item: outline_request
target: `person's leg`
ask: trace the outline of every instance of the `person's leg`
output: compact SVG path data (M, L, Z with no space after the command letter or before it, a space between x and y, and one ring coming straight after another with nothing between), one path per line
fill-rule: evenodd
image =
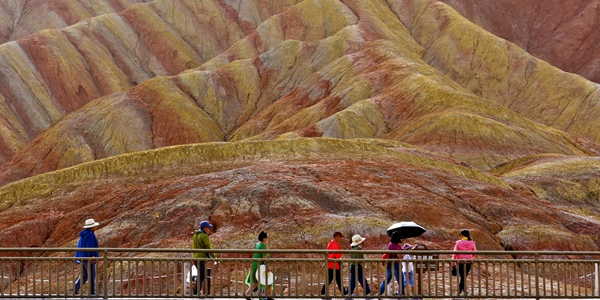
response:
M403 278L403 285L404 289L403 290L403 294L405 294L405 289L408 285L408 282L407 281L409 277L408 276L407 272L402 272Z
M204 261L200 261L198 265L198 278L199 280L197 293L198 291L199 293L202 288L204 294L206 295L208 294L207 287L203 286L206 284L207 284L206 277L206 264Z
M459 268L459 272L464 275L462 276L461 277L462 288L465 295L469 294L468 293L466 287L466 280L469 273L471 269L471 265L470 263L467 263L463 264L459 264L463 266L464 271L460 271L460 269Z
M398 289L397 293L403 295L404 295L404 286L402 272L400 272L400 265L399 263L395 263L394 266L394 275L398 284Z
M415 293L414 286L414 273L411 269L411 271L407 273L407 279L405 280L408 284L407 286L405 283L405 288L409 287L410 288L410 292L413 294Z
M357 266L355 264L351 264L353 265L350 265L350 276L349 293L350 295L353 294L355 289L357 285L356 281L357 281ZM358 266L359 269L361 267L359 266Z
M81 285L80 280L81 282L81 275L76 281L74 287L74 292L75 294L79 293L80 285Z
M335 269L335 278L338 288L341 293L341 294L345 294L343 290L343 288L341 280L341 270L339 269Z
M328 267L327 280L328 284L330 284L332 283L334 274L333 275L334 270L329 268ZM321 291L321 295L325 295L325 291L326 289L327 283L323 285Z
M273 289L272 285L268 285L266 288L267 297L266 300L273 300L273 296L272 291L273 293Z
M79 290L83 284L84 285L87 281L88 267L88 262L86 261L81 261L81 274L75 283L75 294L79 293Z
M95 295L95 290L96 272L96 265L95 263L93 264L90 263L90 293L93 295Z
M464 291L466 291L465 289L465 285L467 270L466 264L464 263L458 263L457 265L457 269L459 277L459 287L458 294L460 294Z
M392 266L390 265L388 265L386 269L386 276L385 281L382 282L379 289L379 293L380 295L384 295L386 290L387 285L392 279Z
M358 265L358 271L357 269L358 275L358 279L365 292L366 295L368 295L371 293L371 289L364 275L363 268L363 266L362 265Z
M79 278L76 281L74 289L75 294L79 293L81 286L82 285L86 283L88 277L87 262L88 261L82 261L81 264L81 274Z
M253 293L254 289L257 287L257 283L256 282L252 282L245 294L247 295L247 298L245 299L250 299L250 297Z

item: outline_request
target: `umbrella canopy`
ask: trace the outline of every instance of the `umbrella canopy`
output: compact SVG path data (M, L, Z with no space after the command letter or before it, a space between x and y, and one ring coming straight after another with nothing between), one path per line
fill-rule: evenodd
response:
M426 229L412 221L410 222L404 222L396 223L390 226L387 230L388 236L390 236L395 232L399 232L402 238L410 238L417 237L423 234L426 230Z

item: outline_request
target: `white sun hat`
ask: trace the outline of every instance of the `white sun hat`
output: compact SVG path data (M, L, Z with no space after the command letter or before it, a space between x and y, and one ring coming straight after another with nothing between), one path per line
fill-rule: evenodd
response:
M356 246L363 242L366 238L362 238L361 236L357 234L352 237L352 241L351 246Z
M93 218L92 218L85 220L85 226L82 227L85 228L90 228L100 225L97 221L96 223Z
M258 280L258 282L262 285L270 285L273 283L274 279L273 273L269 271L267 275L267 272L266 265L260 265L256 272L256 276Z

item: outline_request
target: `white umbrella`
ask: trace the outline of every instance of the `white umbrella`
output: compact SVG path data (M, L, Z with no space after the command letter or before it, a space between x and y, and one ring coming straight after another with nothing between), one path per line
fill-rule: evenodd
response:
M414 222L409 221L407 222L402 222L396 223L390 226L387 231L388 236L391 236L393 232L399 232L402 238L408 238L417 237L421 235L428 230Z

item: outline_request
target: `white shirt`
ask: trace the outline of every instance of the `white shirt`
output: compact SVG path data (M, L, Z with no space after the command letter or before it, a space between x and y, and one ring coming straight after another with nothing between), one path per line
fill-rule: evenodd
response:
M405 273L413 271L413 262L411 261L403 261L402 264L402 272ZM409 260L413 258L409 255L409 254L405 254L403 258L403 260Z

